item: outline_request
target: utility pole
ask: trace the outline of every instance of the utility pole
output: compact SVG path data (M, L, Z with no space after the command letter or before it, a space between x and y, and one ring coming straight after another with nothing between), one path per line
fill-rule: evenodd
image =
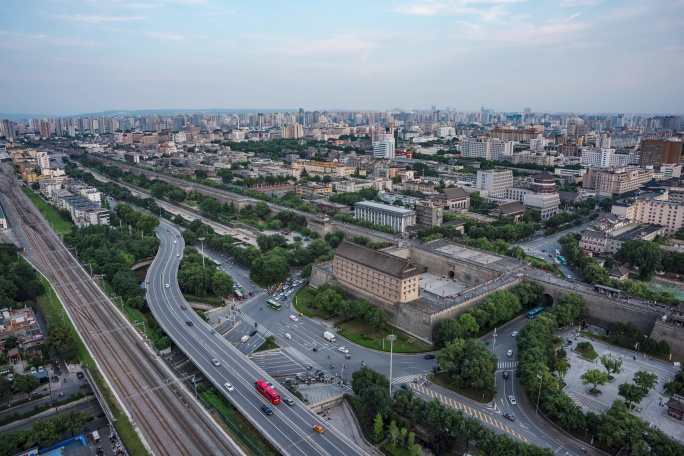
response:
M387 336L387 338L390 342L390 365L389 386L389 391L390 397L391 399L392 391L392 368L393 346L393 341L396 340L397 336L393 334L391 334Z
M205 238L203 237L199 237L198 240L200 240L201 244L202 258L202 262L204 268L205 265L204 250L203 246L203 242Z

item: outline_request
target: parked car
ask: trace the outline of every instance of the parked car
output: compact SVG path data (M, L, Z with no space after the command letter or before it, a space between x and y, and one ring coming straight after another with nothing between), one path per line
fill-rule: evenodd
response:
M434 359L437 357L433 354L426 354L425 356L424 354L424 359L428 360L430 359Z
M83 380L84 376L83 372L77 372L77 378L81 380L82 378Z
M35 367L31 367L30 370L30 374L34 375L37 374L37 369Z

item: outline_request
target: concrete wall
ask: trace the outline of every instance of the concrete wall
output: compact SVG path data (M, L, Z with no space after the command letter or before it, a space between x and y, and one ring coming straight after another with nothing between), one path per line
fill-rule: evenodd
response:
M410 249L410 261L427 267L430 273L447 277L450 277L450 272L453 272L454 278L469 285L475 285L478 281L485 282L490 274L492 278L499 275L499 273L479 264L469 263L455 259L446 259L444 256L420 249Z
M675 325L667 322L663 322L658 319L655 323L653 329L650 334L650 338L659 341L664 340L669 344L672 355L680 357L684 356L684 327Z
M341 404L344 400L344 394L338 395L313 404L309 405L309 408L313 411L317 413L321 413ZM304 393L305 398L307 393Z
M630 322L636 325L645 334L649 334L653 329L655 322L661 314L658 310L631 304L607 297L598 293L585 293L577 291L545 282L538 281L538 283L544 287L544 293L549 294L555 302L564 296L572 292L578 292L582 297L584 302L587 306L591 317L610 322L620 321L621 322ZM533 277L527 280L534 281Z
M309 281L309 286L314 289L317 289L321 284L327 283L333 285L335 282L332 273L323 268L319 265L314 264L312 267L311 274ZM322 264L328 264L327 262Z

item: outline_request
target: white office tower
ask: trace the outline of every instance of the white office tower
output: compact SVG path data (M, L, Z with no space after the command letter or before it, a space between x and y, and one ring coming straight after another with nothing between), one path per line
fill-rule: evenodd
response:
M386 138L381 141L377 141L373 143L373 158L386 158L390 159L395 157L395 143L394 138Z
M531 138L530 141L530 149L534 151L540 152L543 151L547 141L546 140L545 138Z
M461 156L465 158L483 158L489 160L499 160L502 156L507 155L509 156L513 154L514 146L514 141L504 141L499 139L485 138L469 138L461 141Z
M604 132L599 135L597 135L596 140L596 148L599 149L610 149L611 147L611 142L612 134L608 132Z
M43 174L48 174L48 172L50 168L50 159L47 152L41 151L40 151L36 153L36 157L37 165L41 170L42 175Z

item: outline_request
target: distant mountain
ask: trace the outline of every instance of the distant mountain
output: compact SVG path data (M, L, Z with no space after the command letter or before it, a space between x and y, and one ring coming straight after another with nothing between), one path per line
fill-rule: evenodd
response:
M59 117L61 116L42 114L28 114L6 113L0 113L0 120L7 119L12 120L16 120L34 118L52 118Z
M68 115L25 114L7 113L0 113L0 119L4 119L17 120L33 118L83 117L100 117L123 116L162 115L185 114L229 114L250 113L295 112L299 109L226 109L213 108L209 109L154 109L132 110L111 110L91 113L87 113Z

